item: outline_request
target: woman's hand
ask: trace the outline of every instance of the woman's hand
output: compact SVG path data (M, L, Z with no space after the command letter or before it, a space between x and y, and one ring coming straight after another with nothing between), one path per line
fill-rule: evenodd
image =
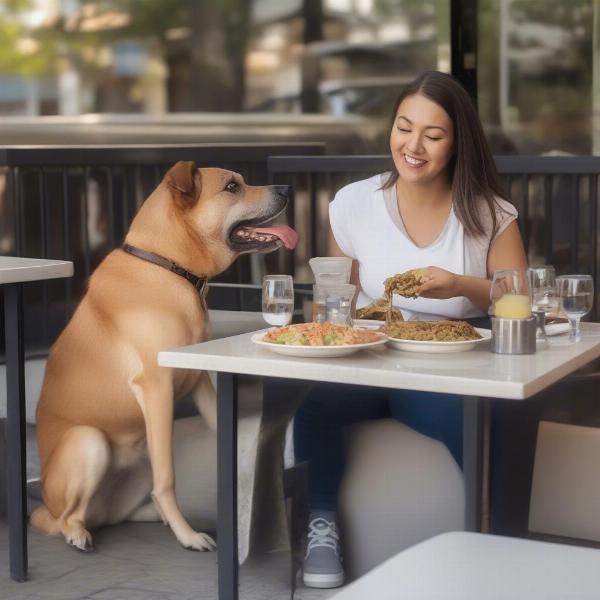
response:
M425 277L425 282L419 287L419 296L426 298L443 299L447 299L462 295L459 290L459 286L460 276L438 267L431 266L427 268L427 273Z

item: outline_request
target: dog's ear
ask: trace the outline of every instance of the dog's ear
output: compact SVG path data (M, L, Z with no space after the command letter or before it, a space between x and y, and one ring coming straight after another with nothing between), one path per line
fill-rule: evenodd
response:
M197 201L200 195L201 189L201 179L199 171L193 161L179 161L169 170L165 176L165 181L171 192L175 201L187 207L194 205Z

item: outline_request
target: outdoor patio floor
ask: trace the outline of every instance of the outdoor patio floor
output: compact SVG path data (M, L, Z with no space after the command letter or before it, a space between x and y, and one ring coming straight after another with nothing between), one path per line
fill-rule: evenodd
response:
M184 600L217 600L217 553L199 553L185 550L178 543L169 528L159 523L125 523L101 529L94 533L95 553L84 554L68 546L62 538L45 536L29 528L28 533L29 563L29 580L23 584L10 580L8 565L8 534L6 522L0 520L0 600ZM281 600L290 598L290 576L289 553L273 553L251 558L240 570L240 600ZM34 425L27 425L28 479L40 476ZM316 590L304 588L300 582L294 596L294 600L325 600L335 594L336 590ZM29 499L29 512L37 503Z
M0 600L43 600L47 599L68 600L217 600L217 554L189 552L181 548L168 528L156 523L126 523L98 530L94 537L96 548L95 553L83 554L69 547L59 538L43 536L29 529L29 553L30 579L24 583L16 583L9 578L7 526L0 523ZM289 597L289 567L286 554L272 555L253 559L240 570L240 600L280 600ZM334 594L336 590L310 590L300 586L293 597L297 600L325 600Z

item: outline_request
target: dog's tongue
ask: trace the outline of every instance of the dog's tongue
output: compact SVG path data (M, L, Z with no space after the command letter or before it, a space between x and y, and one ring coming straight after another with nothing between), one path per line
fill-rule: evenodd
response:
M298 243L299 235L295 230L288 226L273 226L275 227L261 228L253 228L253 232L262 233L273 235L279 238L288 249L294 249Z

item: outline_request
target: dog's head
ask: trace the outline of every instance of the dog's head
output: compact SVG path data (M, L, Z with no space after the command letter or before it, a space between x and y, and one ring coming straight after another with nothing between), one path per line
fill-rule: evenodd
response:
M283 246L293 250L299 237L294 230L285 225L271 226L267 225L284 211L288 198L288 186L249 186L238 173L216 168L197 168L194 163L180 161L168 171L163 181L169 192L173 207L189 232L198 240L214 248L220 255L219 263L231 263L239 254L251 252L271 252Z

